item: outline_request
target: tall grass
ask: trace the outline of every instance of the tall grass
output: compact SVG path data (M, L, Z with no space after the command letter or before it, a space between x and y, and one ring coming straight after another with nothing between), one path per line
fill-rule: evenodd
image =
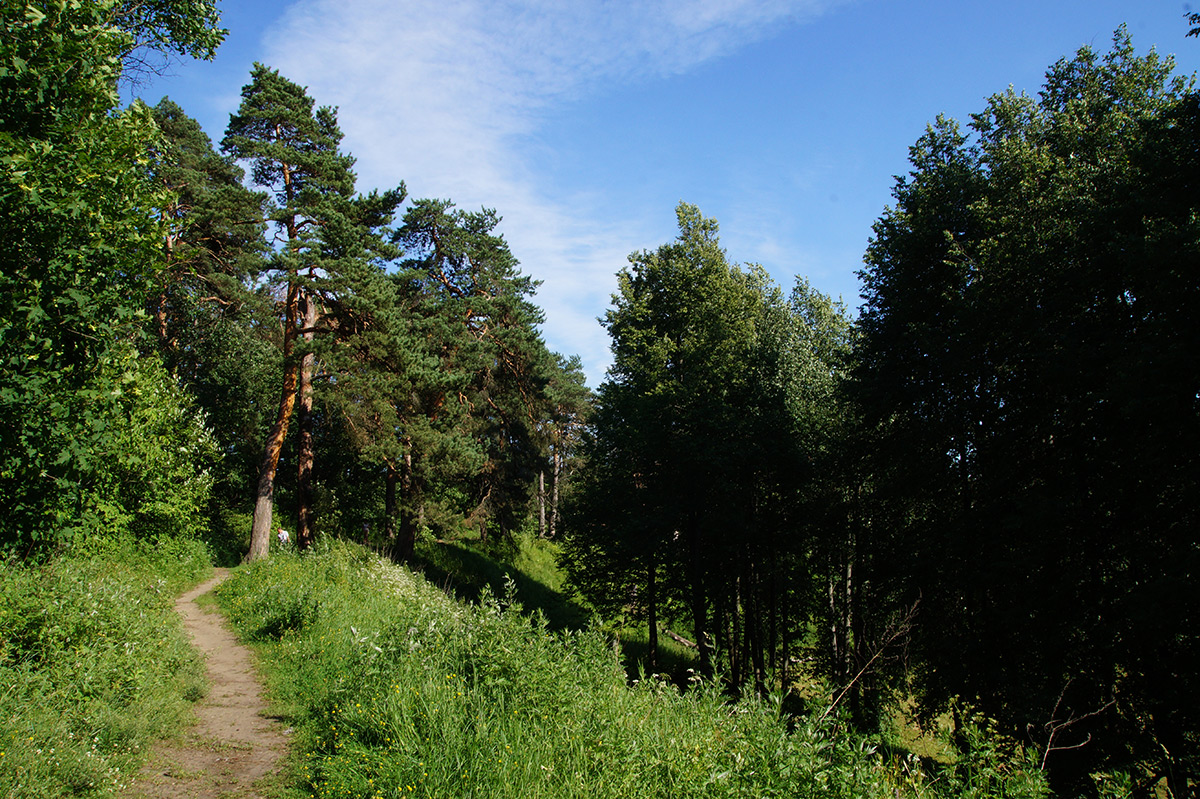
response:
M198 580L210 568L207 550L198 542L169 540L145 545L126 540L93 542L87 551L34 566L0 561L0 797L108 796L125 785L144 760L150 742L178 728L187 713L188 703L204 694L203 664L191 648L172 605L177 592Z
M714 688L698 683L685 692L653 679L628 685L613 645L599 632L551 631L540 616L523 616L510 588L499 596L486 590L478 606L458 603L407 571L344 545L332 544L301 556L277 556L242 570L220 588L219 599L242 636L261 645L273 696L295 727L297 790L314 797L681 797L736 796L838 797L951 796L1038 796L1041 783L1016 763L996 761L1000 767L917 779L902 771L912 765L882 756L873 741L846 733L837 723L784 719L776 703L747 700L731 706ZM940 793L939 781L957 792Z

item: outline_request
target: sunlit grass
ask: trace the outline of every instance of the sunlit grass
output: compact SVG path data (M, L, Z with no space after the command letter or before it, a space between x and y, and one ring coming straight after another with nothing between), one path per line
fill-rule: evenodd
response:
M298 794L319 797L633 797L750 796L872 797L973 795L968 791L937 793L934 780L897 780L897 766L879 753L872 740L846 733L836 720L823 724L782 718L777 702L749 699L732 706L714 687L697 683L684 693L660 679L643 680L630 687L612 642L598 631L552 631L537 617L524 616L510 591L499 597L486 592L478 606L461 604L402 568L374 559L354 547L327 545L303 556L283 556L242 570L220 590L220 601L242 635L259 646L275 699L296 728L294 762ZM981 796L1036 796L1037 792L1010 779L994 781Z
M88 551L37 566L0 562L0 797L108 796L126 785L144 760L150 742L179 728L186 716L189 701L204 695L203 664L189 644L173 607L175 595L210 569L207 551L195 542L168 541L141 543L94 541Z
M489 549L472 538L449 541L422 540L417 547L417 567L429 581L454 592L460 598L474 601L485 587L494 593L503 593L505 581L512 579L526 608L540 610L554 629L580 629L588 626L592 616L591 610L577 597L572 595L565 584L565 574L557 562L558 544L529 534L517 534L508 545Z

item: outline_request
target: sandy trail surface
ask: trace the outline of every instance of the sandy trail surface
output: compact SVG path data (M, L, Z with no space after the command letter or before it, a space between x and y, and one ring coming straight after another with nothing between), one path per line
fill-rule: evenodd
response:
M183 733L181 739L157 744L149 762L123 796L127 799L224 799L260 797L261 782L273 775L287 747L287 734L278 722L268 717L249 649L237 643L222 617L214 610L203 610L195 601L228 577L228 570L218 569L214 577L179 597L175 605L196 648L206 656L210 692L196 707L197 724Z

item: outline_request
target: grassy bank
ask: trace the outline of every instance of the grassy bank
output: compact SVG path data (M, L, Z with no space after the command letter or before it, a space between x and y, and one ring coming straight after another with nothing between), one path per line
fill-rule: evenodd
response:
M511 579L525 611L542 612L551 630L582 630L594 624L598 617L582 598L575 594L566 583L566 575L558 562L559 548L557 542L518 532L505 547L489 549L473 539L446 541L422 540L417 547L417 571L427 580L465 600L474 601L486 587L493 595L503 593L506 581ZM631 678L649 667L649 634L645 623L610 623L604 629L619 639L623 666ZM689 670L699 666L695 649L680 645L663 632L659 638L657 672L669 674L677 683L685 682Z
M776 703L748 700L731 707L717 691L699 684L684 693L651 679L629 687L612 644L598 632L551 631L541 618L523 616L513 596L486 595L478 605L463 605L407 571L349 547L332 545L302 556L278 556L240 571L220 589L219 599L243 637L260 645L273 697L296 731L294 761L297 794L324 797L626 797L773 796L850 797L941 796L1042 796L1041 780L992 750L928 774L916 758L885 753L879 742L845 732L838 723L782 718Z
M203 665L190 647L172 605L177 594L210 570L207 549L195 542L168 541L151 545L126 541L93 543L91 550L36 566L0 563L0 796L28 799L67 796L109 796L125 785L143 762L150 742L177 730L187 715L188 703L204 693Z

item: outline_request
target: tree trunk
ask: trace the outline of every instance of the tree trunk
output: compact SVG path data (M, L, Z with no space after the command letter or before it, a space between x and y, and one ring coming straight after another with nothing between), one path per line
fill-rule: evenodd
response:
M768 622L767 643L768 661L767 668L772 678L776 678L780 675L779 652L779 635L780 615L778 590L776 549L772 545L768 563ZM781 683L780 688L786 693L786 683Z
M280 454L286 437L289 421L295 404L297 391L297 366L293 358L295 337L294 312L296 300L296 287L290 286L288 292L287 305L288 309L284 332L284 371L280 402L276 420L268 435L258 479L250 549L245 558L245 562L252 562L268 555L272 523L274 485Z
M827 589L829 620L830 647L829 654L831 675L835 683L840 682L842 677L841 670L842 657L841 652L840 629L840 612L837 602L837 588L838 580L835 574L834 556L830 553L829 558L827 576Z
M653 554L651 554L647 571L647 589L646 593L648 633L648 660L649 670L652 674L658 672L658 632L657 609L657 591L656 580L657 564Z
M552 462L553 466L550 507L549 538L555 538L557 533L559 517L559 482L562 471L562 458L557 445L553 451Z
M853 658L849 664L848 672L856 672L868 663L870 656L867 650L867 637L866 618L856 610L859 601L859 590L854 573L854 538L852 533L850 540L850 552L847 556L845 575L846 611L845 625L850 639L848 651L853 653ZM849 699L852 720L862 729L871 722L873 708L868 706L867 689L873 678L869 672L854 683Z
M389 459L386 463L385 484L385 511L384 530L388 557L396 558L397 531L396 523L397 513L397 491L398 473L393 462Z
M307 348L301 358L299 372L297 413L298 435L297 526L297 547L302 550L309 548L313 543L315 535L313 524L312 496L312 476L315 457L313 429L313 376L315 356L311 350L316 317L315 299L306 291L301 291L299 299L299 308L302 319L300 337Z
M765 677L765 669L763 624L764 618L762 607L759 582L756 571L747 552L746 579L743 608L748 656L747 668L753 671L755 691L761 696L765 695L766 682Z
M789 627L785 625L782 631L780 643L780 665L779 669L781 692L785 698L790 692L789 658L790 642Z
M415 549L415 539L417 528L417 500L413 492L414 483L411 452L410 445L406 442L404 455L401 463L400 486L404 496L400 514L400 525L397 554L397 560L401 562L411 562Z
M687 569L690 586L690 601L701 673L707 676L712 676L712 659L708 637L707 600L705 595L700 561L699 542L699 522L692 518L686 524Z
M545 538L547 530L546 507L545 472L543 468L538 471L538 488L537 492L538 514L538 534L539 538Z

